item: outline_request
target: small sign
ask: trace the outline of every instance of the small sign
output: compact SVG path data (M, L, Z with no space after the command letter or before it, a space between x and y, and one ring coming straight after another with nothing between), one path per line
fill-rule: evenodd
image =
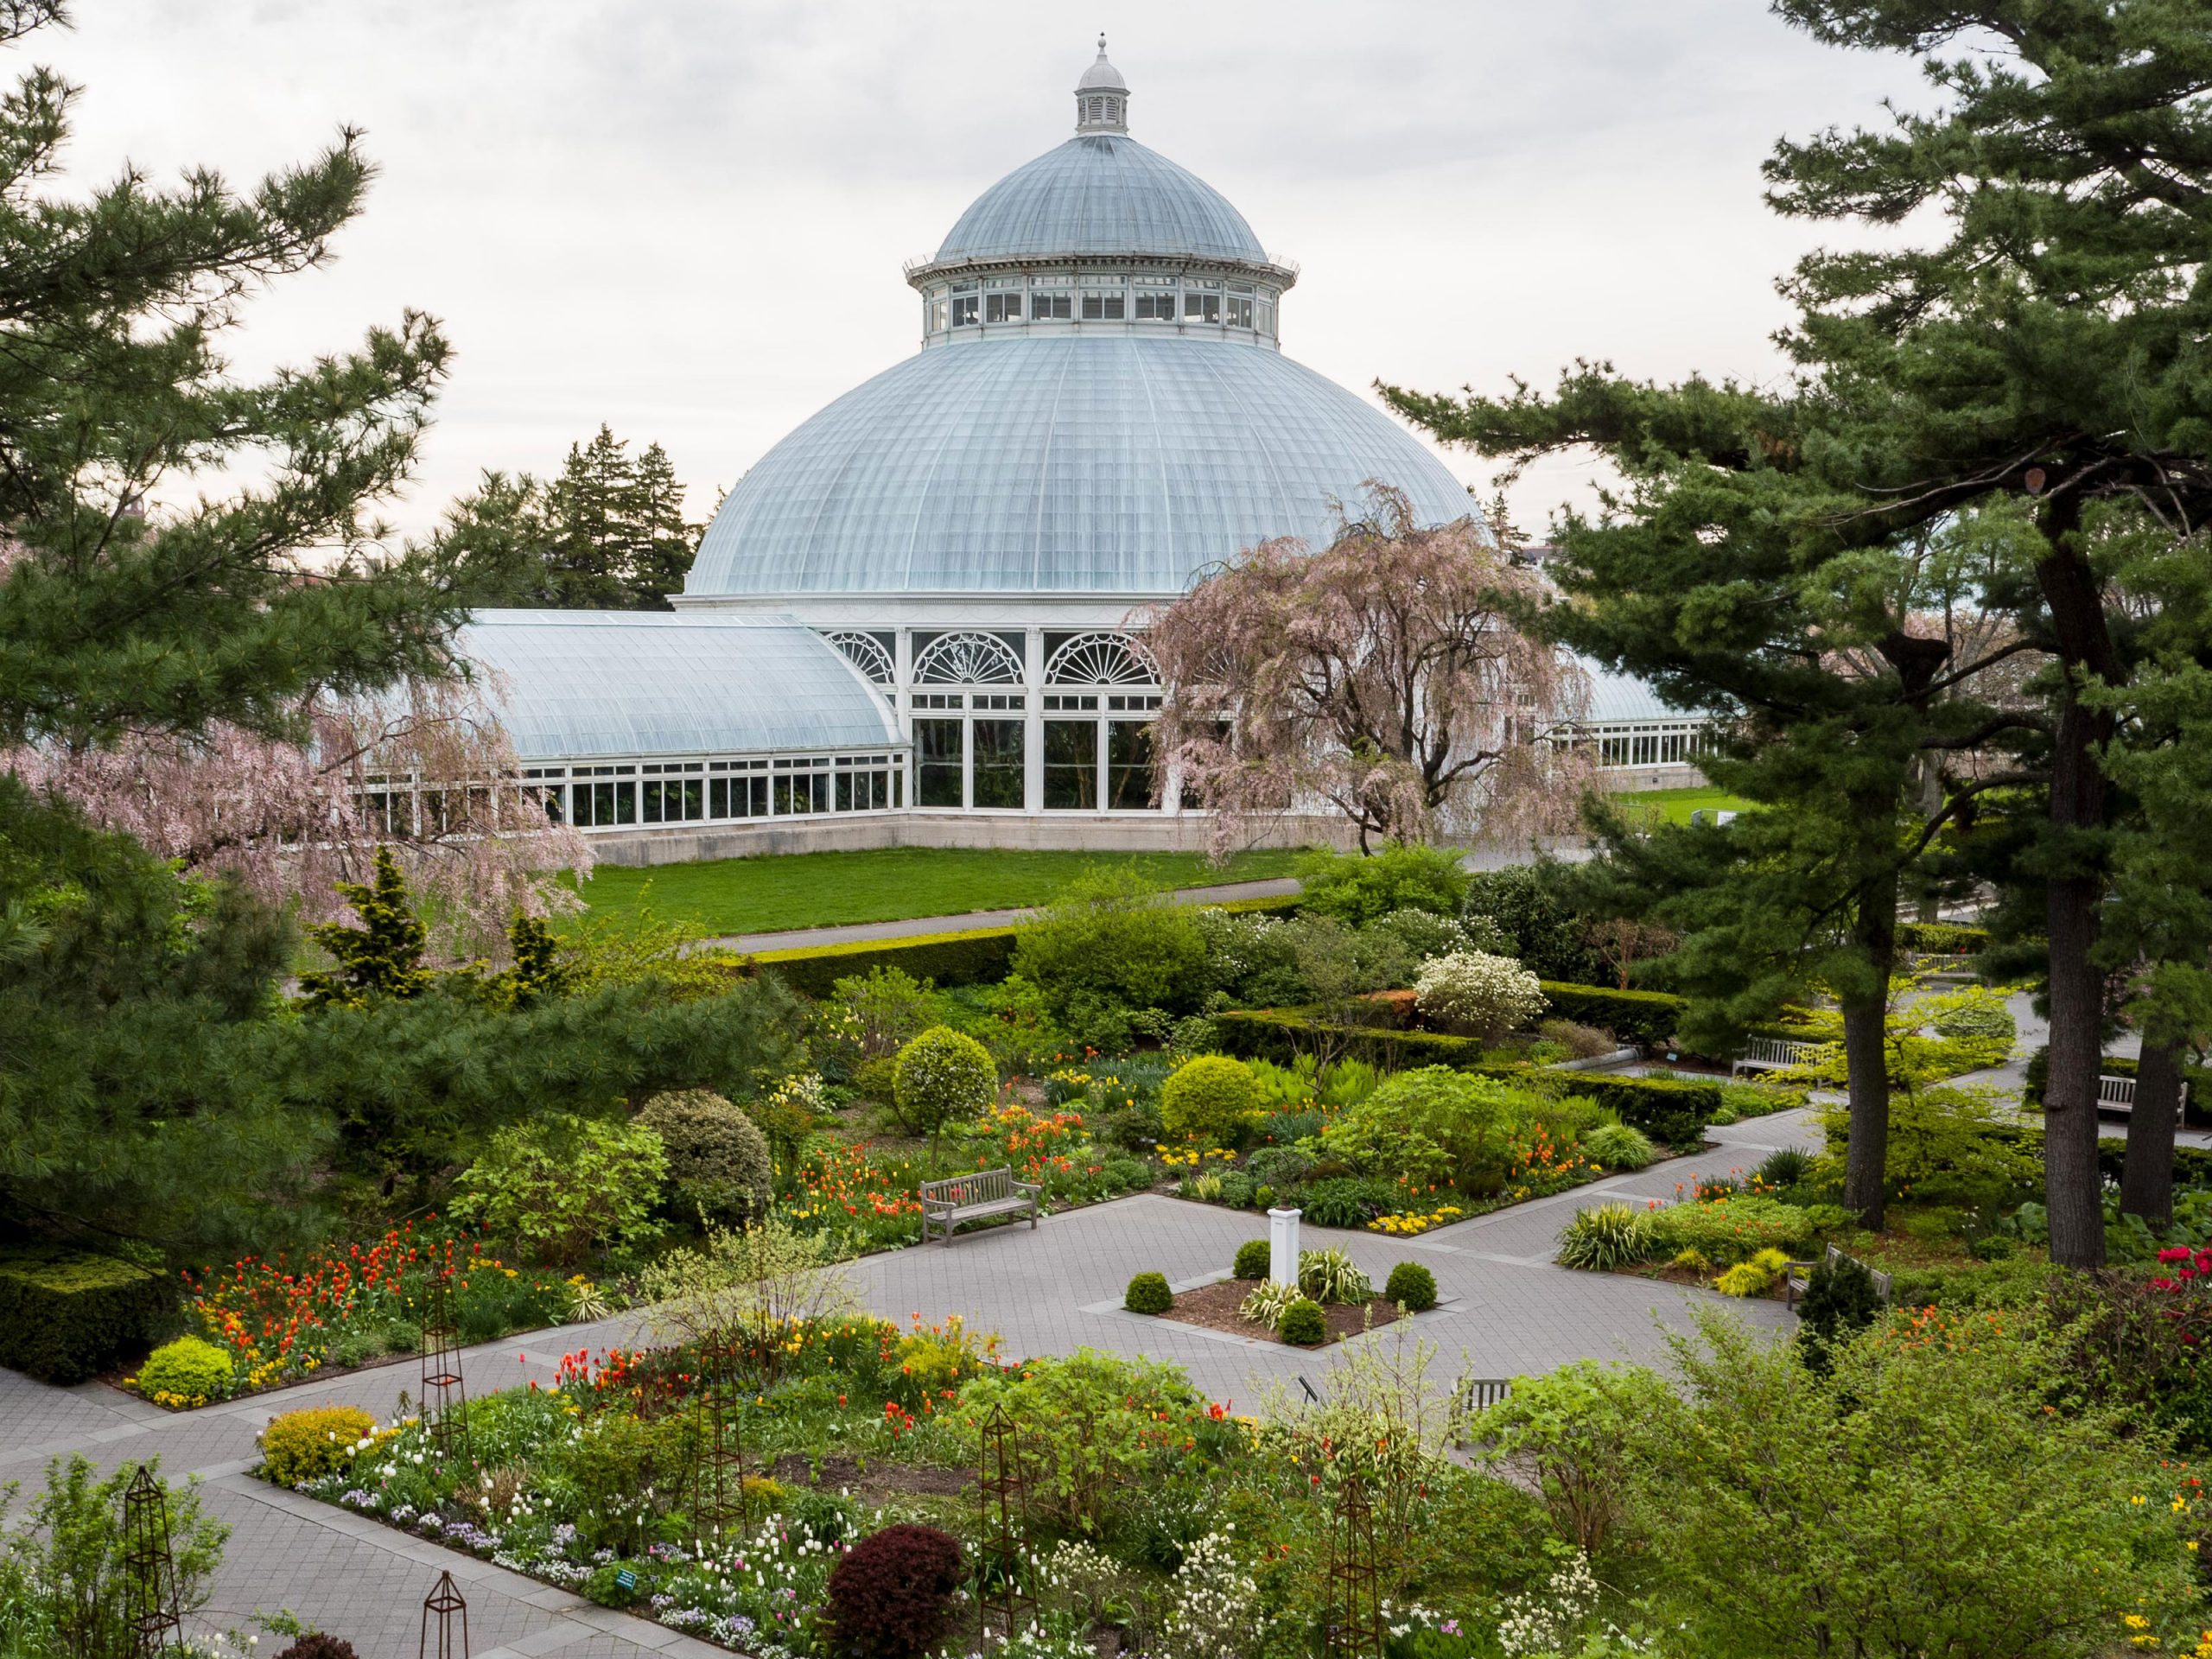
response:
M627 1568L620 1568L615 1576L615 1583L620 1588L626 1591L634 1589L637 1584L636 1577L633 1572Z

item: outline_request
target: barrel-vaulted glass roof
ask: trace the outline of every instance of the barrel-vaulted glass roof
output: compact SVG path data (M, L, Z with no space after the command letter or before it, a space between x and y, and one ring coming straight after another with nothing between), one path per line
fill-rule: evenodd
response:
M1292 534L1324 546L1336 525L1332 499L1356 505L1369 479L1404 489L1424 522L1448 523L1471 512L1465 491L1432 453L1373 405L1270 348L1230 340L1125 335L1028 335L963 342L907 359L830 404L775 446L736 486L706 533L686 588L687 595L1019 593L1170 596L1183 592L1199 572L1267 538Z
M1078 135L1014 171L983 193L963 214L936 253L934 263L1077 255L1148 255L1268 265L1268 257L1243 215L1215 189L1184 168L1123 133L1089 133Z
M488 610L476 613L461 636L461 652L487 677L486 691L520 760L528 762L607 757L876 749L905 745L893 715L844 655L791 616L758 614Z

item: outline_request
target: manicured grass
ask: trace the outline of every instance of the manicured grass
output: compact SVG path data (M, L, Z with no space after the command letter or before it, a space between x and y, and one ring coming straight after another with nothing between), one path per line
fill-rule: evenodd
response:
M1663 822L1687 825L1693 812L1699 810L1745 810L1751 804L1722 790L1709 785L1626 793L1617 798L1621 805L1632 812L1640 810L1656 814Z
M1087 867L1130 868L1161 888L1207 886L1288 875L1298 855L1289 851L1255 851L1237 855L1225 866L1211 865L1198 854L1143 854L939 849L895 849L761 856L639 868L601 866L582 888L591 910L606 915L646 906L658 920L694 922L713 935L749 934L834 925L952 915L1046 903Z

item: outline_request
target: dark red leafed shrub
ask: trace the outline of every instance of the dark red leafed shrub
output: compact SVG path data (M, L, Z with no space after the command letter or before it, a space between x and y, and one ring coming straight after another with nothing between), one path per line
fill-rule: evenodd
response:
M324 1632L309 1632L302 1635L277 1656L276 1659L358 1659L356 1649L349 1642Z
M944 1532L922 1525L896 1524L862 1539L833 1569L826 1587L835 1651L851 1659L907 1659L932 1649L945 1631L950 1599L963 1580L958 1542Z

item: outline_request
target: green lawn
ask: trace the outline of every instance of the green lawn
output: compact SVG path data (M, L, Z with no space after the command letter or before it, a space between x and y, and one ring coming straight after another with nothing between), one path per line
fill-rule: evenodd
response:
M1616 798L1624 809L1646 810L1656 814L1663 821L1678 824L1687 824L1694 810L1704 809L1745 810L1751 804L1719 789L1709 785L1627 793Z
M763 856L637 868L601 866L582 889L592 911L613 914L647 905L657 919L693 921L714 935L747 934L834 925L957 914L1047 903L1080 871L1093 865L1131 868L1160 887L1194 887L1288 875L1298 854L1286 850L1238 854L1224 867L1210 866L1200 854L1015 851L952 849L894 849Z

